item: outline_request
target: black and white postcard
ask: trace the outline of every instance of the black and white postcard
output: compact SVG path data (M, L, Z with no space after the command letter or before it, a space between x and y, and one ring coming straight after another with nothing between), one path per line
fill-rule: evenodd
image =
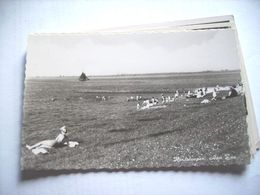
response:
M184 26L178 24L176 28L155 28L155 26L129 28L88 33L54 34L34 34L29 37L27 55L21 152L22 150L21 165L22 170L73 169L97 170L102 169L133 169L179 167L233 165L245 165L249 163L251 157L249 133L248 133L246 96L244 83L241 77L241 68L242 64L236 32L231 21L207 22Z

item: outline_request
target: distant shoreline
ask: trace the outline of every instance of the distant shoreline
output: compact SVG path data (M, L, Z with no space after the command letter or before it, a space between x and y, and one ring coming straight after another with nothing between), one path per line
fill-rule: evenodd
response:
M107 75L87 75L87 76L90 80L93 79L100 79L119 78L139 78L146 77L144 78L153 77L168 77L173 76L190 75L194 75L199 74L197 75L206 74L221 74L238 73L242 70L235 69L237 70L227 70L209 71L191 72L175 72L157 73L149 73L131 74L125 74ZM24 79L53 79L72 78L77 78L80 76L65 76L62 75L58 76L29 76Z

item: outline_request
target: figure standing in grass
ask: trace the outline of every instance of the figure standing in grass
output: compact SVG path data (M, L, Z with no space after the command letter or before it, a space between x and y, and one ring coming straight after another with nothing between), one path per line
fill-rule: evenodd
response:
M141 107L139 101L137 104L137 109L138 111Z
M174 98L178 98L179 96L179 91L177 89L174 96Z
M53 140L45 140L37 143L31 146L27 145L25 146L30 150L44 148L44 149L48 149L59 146L68 145L68 140L66 126L64 126L60 128L60 134Z
M165 98L164 94L161 94L162 103L165 103Z
M212 97L213 95L212 100L216 100L217 94L217 89L215 87L212 94Z

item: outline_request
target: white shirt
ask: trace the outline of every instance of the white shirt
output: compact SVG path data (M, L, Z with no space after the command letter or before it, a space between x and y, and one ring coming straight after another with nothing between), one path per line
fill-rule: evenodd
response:
M58 143L62 143L65 137L65 135L60 133L56 138L56 140L55 138L56 143L60 144Z

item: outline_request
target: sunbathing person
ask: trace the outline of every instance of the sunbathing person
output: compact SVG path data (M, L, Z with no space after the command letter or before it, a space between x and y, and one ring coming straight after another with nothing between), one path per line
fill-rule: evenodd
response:
M228 94L227 98L230 98L238 96L238 91L235 89L237 88L235 88L232 86L231 85L230 90Z
M66 135L67 133L66 126L64 126L60 128L60 134L53 140L45 140L37 143L31 146L27 145L25 146L30 150L32 150L38 148L38 149L41 148L47 148L47 149L59 146L67 145L69 144L67 135Z

